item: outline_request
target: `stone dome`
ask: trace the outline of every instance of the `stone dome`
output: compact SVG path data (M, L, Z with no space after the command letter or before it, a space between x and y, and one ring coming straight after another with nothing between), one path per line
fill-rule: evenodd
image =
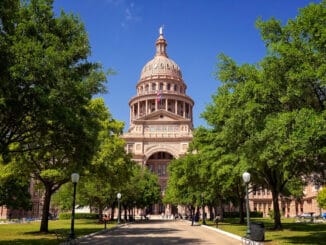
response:
M151 60L144 66L142 70L140 79L142 80L150 77L157 76L166 76L179 79L182 79L182 76L181 71L178 65L172 60L164 56L156 56L155 58Z
M140 78L140 81L152 78L160 77L164 76L164 77L173 79L182 80L182 74L180 68L172 59L168 58L166 51L167 42L166 41L163 36L162 30L160 28L160 35L156 42L156 53L155 57L151 60L143 67Z

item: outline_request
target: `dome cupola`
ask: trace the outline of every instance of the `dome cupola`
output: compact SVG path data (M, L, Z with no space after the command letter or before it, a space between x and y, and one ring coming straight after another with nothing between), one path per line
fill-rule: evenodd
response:
M167 43L163 35L163 29L164 28L160 27L159 32L159 37L156 42L156 52L155 57L146 64L143 68L141 72L140 81L151 79L155 77L159 78L159 77L163 76L167 78L177 79L178 80L182 80L182 74L179 66L171 59L169 59L166 51Z

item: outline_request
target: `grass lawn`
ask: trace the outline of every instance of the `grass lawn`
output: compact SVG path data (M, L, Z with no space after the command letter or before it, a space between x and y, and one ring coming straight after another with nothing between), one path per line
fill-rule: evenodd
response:
M49 223L49 233L39 233L40 222L33 222L21 224L0 224L0 245L7 244L22 244L43 245L58 244L57 238L53 230L65 230L69 235L71 220L50 220ZM75 235L78 237L92 233L103 229L105 224L97 224L98 220L80 219L76 219L75 222ZM112 223L107 225L107 229L111 227L116 226L116 223Z
M265 243L268 245L298 244L302 244L306 245L311 244L326 244L326 223L321 224L307 223L295 223L295 219L287 218L282 219L283 231L274 231L270 229L273 225L273 221L268 218L254 218L250 221L257 222L263 222L265 227ZM237 235L242 236L246 235L247 226L238 224L239 219L233 219L225 219L225 221L218 224L218 228ZM212 222L207 222L208 225L215 226Z

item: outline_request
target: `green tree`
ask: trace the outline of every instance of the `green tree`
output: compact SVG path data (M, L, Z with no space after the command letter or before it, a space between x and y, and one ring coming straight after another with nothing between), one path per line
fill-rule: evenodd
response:
M105 75L101 70L99 64L88 62L86 57L91 53L86 32L83 25L77 17L62 12L59 17L55 17L52 8L53 0L33 0L29 1L11 0L5 0L0 2L0 15L1 19L0 38L0 149L0 161L9 162L11 153L20 153L43 147L39 144L32 144L35 140L35 134L45 134L50 130L65 137L70 134L72 129L78 129L72 125L76 122L78 127L78 114L83 112L79 109L87 104L92 95L105 90L102 81L106 80Z
M201 169L201 164L202 164L200 155L196 154L189 153L184 156L178 159L173 159L168 166L168 170L169 176L168 182L163 202L176 205L179 204L187 206L190 211L193 217L195 213L195 208L201 206L201 195L205 189L205 184L207 180L206 176L203 176Z
M157 203L161 200L161 189L159 184L157 175L151 172L147 168L143 168L139 165L135 165L133 169L133 174L129 182L128 189L128 193L131 194L129 201L129 205L131 208L135 200L137 207L142 208L149 207Z
M235 205L239 206L240 219L239 222L244 224L244 217L243 206L245 193L243 188L242 173L249 168L247 166L243 161L241 161L236 149L230 149L228 145L231 142L221 134L214 128L207 129L199 126L194 133L194 138L189 150L196 149L197 154L201 155L201 178L206 179L203 189L205 192L206 199L210 200L210 205L213 207L219 205L220 209L219 215L223 220L224 204L231 202ZM206 112L205 117L209 118Z
M17 209L30 210L32 206L31 200L31 196L29 192L29 183L26 179L26 177L9 175L11 176L9 176L0 179L0 206L5 206L12 209Z
M320 190L317 197L317 201L320 208L326 209L326 188L322 188L324 189L321 189L321 192Z
M231 59L223 55L219 55L218 77L223 83L214 96L212 104L208 105L203 115L211 127L217 139L221 141L223 156L229 158L235 153L240 161L233 166L246 169L252 173L254 183L263 184L271 190L273 196L274 216L274 229L282 229L278 199L279 194L284 193L288 182L299 175L308 177L315 171L323 171L325 159L325 57L325 49L321 43L325 43L325 27L321 20L326 20L325 1L318 4L311 4L305 8L300 10L298 17L290 21L284 26L274 19L266 22L259 20L257 24L268 49L268 55L257 65L246 64L239 66Z
M19 165L42 183L45 191L42 219L40 231L48 231L48 215L51 196L64 183L70 180L70 174L89 164L95 149L99 126L94 118L98 114L89 107L92 96L104 90L104 83L106 77L98 63L92 63L87 61L90 50L87 34L83 25L77 17L61 12L60 16L55 17L53 11L53 0L33 0L25 2L12 0L1 1L1 44L0 105L1 109L0 118L0 143L2 162ZM12 4L13 8L8 11L5 6Z

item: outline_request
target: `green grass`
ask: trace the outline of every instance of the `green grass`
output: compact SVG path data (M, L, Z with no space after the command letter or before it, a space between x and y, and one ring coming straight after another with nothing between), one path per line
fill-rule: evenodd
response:
M65 231L68 235L70 231L70 220L50 220L49 223L49 233L39 233L40 226L40 222L33 222L21 224L0 224L0 245L7 244L16 244L47 245L58 244L58 241L54 231L59 230ZM81 219L82 220L77 219L75 222L75 235L78 237L86 235L103 229L105 224L98 224L97 220ZM107 229L116 225L115 223L107 224Z
M326 223L321 224L307 223L295 223L295 220L290 218L282 219L283 231L275 231L271 229L273 226L273 221L268 218L254 218L250 221L257 222L263 222L265 227L265 240L267 245L299 244L305 245L312 244L326 244ZM239 219L234 219L228 218L218 224L218 228L223 230L240 236L244 236L246 234L247 226L238 224ZM207 222L208 225L215 226L214 222Z
M293 219L282 219L283 229L282 231L275 231L271 230L273 223L271 219L263 218L252 218L252 222L263 222L265 226L265 239L267 245L300 244L304 245L319 244L326 244L326 223L322 224L304 223L295 223ZM42 233L38 232L40 227L40 222L34 222L22 224L6 224L0 225L0 245L7 244L15 244L48 245L53 245L58 243L54 230L63 230L69 234L70 228L70 220L58 220L54 221L49 221L49 233ZM97 223L97 220L77 219L79 220L75 220L75 233L77 237L83 236L103 229L105 225ZM238 224L239 219L231 219L231 218L219 223L218 228L244 237L247 228L246 225L242 225ZM116 226L116 223L112 223L107 226L108 228ZM207 221L207 224L215 227L215 223Z

